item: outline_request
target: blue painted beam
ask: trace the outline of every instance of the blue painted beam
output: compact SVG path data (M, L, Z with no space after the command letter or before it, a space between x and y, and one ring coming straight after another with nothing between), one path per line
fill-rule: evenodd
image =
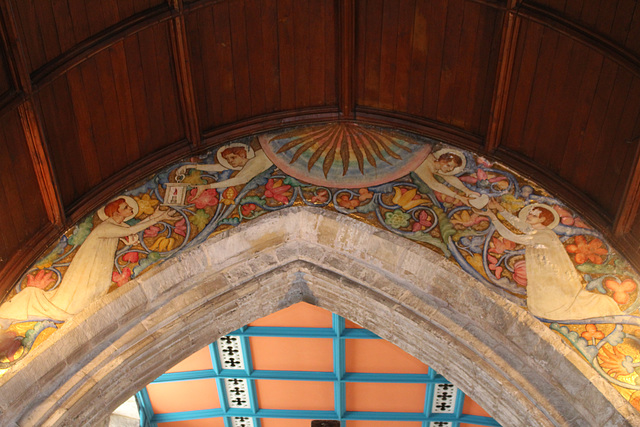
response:
M336 337L336 331L332 328L315 328L293 327L258 327L252 326L242 330L237 330L227 334L233 336L258 337L268 337L313 338L332 338ZM345 339L381 339L379 336L365 329L351 329L345 328L341 335Z

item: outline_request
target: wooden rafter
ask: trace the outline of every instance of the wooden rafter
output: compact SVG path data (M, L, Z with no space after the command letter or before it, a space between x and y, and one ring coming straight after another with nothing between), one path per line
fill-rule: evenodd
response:
M8 1L3 1L0 5L0 15L4 28L7 33L10 66L16 88L23 93L25 99L18 107L18 111L39 187L49 221L56 226L64 222L64 210L62 206L52 168L48 154L48 150L43 132L43 128L33 103L32 96L33 87L28 73L25 58L24 48L19 39L15 21L11 6Z
M520 18L515 10L516 0L511 0L509 7L505 13L503 24L500 52L496 81L492 102L489 126L485 143L485 147L486 151L491 152L495 151L500 145L503 131L507 105L509 96L509 91L513 74L513 69L516 47L519 34L520 24Z
M188 48L183 11L183 5L181 0L168 0L170 6L180 14L171 21L170 32L173 54L173 59L177 73L177 81L181 103L181 111L188 139L194 148L199 148L201 141L201 135L192 76L190 65Z
M346 0L340 2L340 38L339 42L340 52L340 61L339 82L340 86L339 95L339 107L342 118L350 119L354 118L355 101L354 69L355 57L355 33L356 29L355 14L355 0Z

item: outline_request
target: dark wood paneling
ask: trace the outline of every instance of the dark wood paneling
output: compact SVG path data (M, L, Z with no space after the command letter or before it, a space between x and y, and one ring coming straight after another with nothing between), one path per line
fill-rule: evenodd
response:
M636 57L640 57L640 3L636 0L591 0L587 1L581 0L528 0L524 3L545 10L571 23L584 28L586 33L590 33L610 41L632 52Z
M40 193L37 178L32 164L27 142L24 137L22 126L17 111L4 115L0 122L0 204L1 208L0 213L0 268L4 267L13 254L32 237L38 233L40 229L48 224L48 217L42 197Z
M200 121L203 131L239 120L262 115L301 108L337 105L337 14L335 1L319 0L263 0L230 0L195 10L186 17L186 28L191 57L194 84Z
M5 96L13 89L13 84L10 71L9 66L8 58L6 52L2 43L2 38L0 33L0 105L3 105L2 98Z
M175 72L172 66L171 51L167 24L163 23L132 36L85 61L38 92L38 99L43 113L45 134L49 143L54 170L58 178L63 205L67 209L93 188L129 165L185 137L180 111Z
M167 2L163 0L48 0L12 0L11 2L18 25L20 36L24 43L29 71L32 72L75 46L123 20L149 9Z
M403 3L392 0L359 0L357 4L357 45L356 68L358 84L356 101L359 106L407 113L453 126L478 135L486 135L498 58L503 12L479 3L462 0L445 1L409 0Z
M633 125L640 109L640 97L632 95L638 90L636 79L631 72L594 50L547 27L525 20L518 45L504 135L501 145L522 155L581 190L599 204L604 214L611 219L615 218L631 167L629 159L634 157L635 147L624 142L633 136ZM622 118L625 113L629 116L625 122Z

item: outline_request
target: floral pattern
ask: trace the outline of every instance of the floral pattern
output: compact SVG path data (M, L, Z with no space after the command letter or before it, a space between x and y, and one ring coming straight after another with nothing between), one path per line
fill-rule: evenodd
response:
M385 184L368 187L332 188L318 184L306 184L303 177L290 177L274 167L261 173L246 185L228 186L220 194L217 189L199 187L232 174L223 172L210 175L194 169L181 181L187 188L184 206L171 206L177 217L157 223L119 243L112 274L112 289L126 285L150 268L184 249L195 246L222 231L270 212L296 205L314 206L337 211L417 242L456 262L461 269L500 293L510 295L515 303L526 307L527 283L525 247L501 236L487 216L454 198L432 190L417 177L411 174ZM640 307L637 285L639 279L635 271L606 244L601 235L570 210L533 184L484 158L468 155L466 168L456 176L472 192L485 195L501 205L505 211L516 215L530 203L548 203L559 216L560 225L554 229L589 291L609 295L624 311L623 318L635 317ZM590 319L566 323L550 323L549 327L565 338L603 377L640 403L640 328L630 323L601 323ZM29 287L50 289L58 285L77 249L100 219L95 215L84 219L26 272L14 292ZM180 164L171 167L128 193L138 204L138 217L132 223L150 215L163 203L165 184L172 181ZM25 336L12 332L0 336L0 366L9 366L29 351ZM44 321L37 323L33 337L52 326ZM197 162L215 158L215 153L190 160Z

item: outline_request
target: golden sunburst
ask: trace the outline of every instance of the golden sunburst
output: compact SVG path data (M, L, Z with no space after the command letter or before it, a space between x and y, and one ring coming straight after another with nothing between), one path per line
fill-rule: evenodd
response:
M377 162L381 161L391 164L387 157L401 160L400 151L413 152L407 145L416 145L417 143L395 132L386 132L352 123L336 123L322 126L298 128L271 138L269 142L290 140L277 150L278 154L297 148L289 163L293 165L304 153L308 155L307 167L309 171L323 155L322 169L326 178L338 154L342 164L342 176L346 175L351 163L357 162L360 173L364 174L364 165L365 159L372 167L377 167Z

